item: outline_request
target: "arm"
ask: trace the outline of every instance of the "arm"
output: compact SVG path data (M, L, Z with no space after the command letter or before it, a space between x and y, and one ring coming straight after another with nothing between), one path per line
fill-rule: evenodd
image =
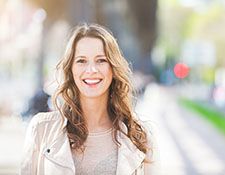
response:
M38 141L38 130L37 132L38 124L38 115L36 116L34 116L30 122L27 129L26 134L24 145L22 161L21 162L20 174L23 175L36 175L37 173L37 166L39 150Z

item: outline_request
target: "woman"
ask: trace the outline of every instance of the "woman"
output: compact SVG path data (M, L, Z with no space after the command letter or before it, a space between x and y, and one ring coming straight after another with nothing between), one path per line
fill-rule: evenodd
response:
M131 73L127 62L122 55L115 39L110 32L103 27L95 24L88 25L83 24L76 27L68 44L65 55L56 67L63 71L63 81L56 92L54 100L57 108L57 112L43 113L37 114L32 120L28 127L25 145L25 151L22 163L21 174L34 174L42 175L46 174L63 175L110 175L155 174L156 167L154 158L155 154L152 142L152 137L146 129L145 124L136 119L133 112L132 99L132 94L133 90L130 79Z

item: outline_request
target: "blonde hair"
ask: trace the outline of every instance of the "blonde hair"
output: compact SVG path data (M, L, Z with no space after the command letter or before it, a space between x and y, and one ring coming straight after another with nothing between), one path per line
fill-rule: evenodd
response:
M113 74L113 79L111 84L109 88L109 95L107 107L108 112L111 120L115 129L114 137L116 142L120 145L115 133L119 131L126 135L139 150L145 153L147 152L147 138L145 130L142 127L137 121L134 116L133 109L133 105L132 101L134 89L131 82L131 75L132 73L126 60L123 56L120 50L116 40L110 31L102 26L95 24L81 24L76 27L70 39L64 56L57 65L57 70L61 69L63 72L63 81L56 92L54 98L54 103L60 112L62 116L68 119L67 123L66 128L71 145L71 149L81 149L88 135L88 130L82 113L79 96L79 91L74 81L72 72L71 68L73 63L73 59L75 55L75 51L77 42L82 38L87 37L91 37L100 39L103 43L105 53L107 57L112 68ZM123 131L119 123L122 122L126 125L127 129L127 134ZM57 100L58 96L62 97L63 101L63 105L58 105Z

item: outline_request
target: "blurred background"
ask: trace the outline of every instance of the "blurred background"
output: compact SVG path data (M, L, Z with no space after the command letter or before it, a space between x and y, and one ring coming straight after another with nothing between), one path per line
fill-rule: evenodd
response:
M55 67L64 52L66 43L74 26L81 22L93 22L101 24L111 29L133 70L133 78L138 95L135 111L142 120L150 120L152 124L152 129L155 134L161 161L162 173L168 175L225 175L225 169L225 31L225 0L100 0L0 0L0 175L14 175L18 173L26 127L31 117L39 111L52 111L51 96L55 89Z

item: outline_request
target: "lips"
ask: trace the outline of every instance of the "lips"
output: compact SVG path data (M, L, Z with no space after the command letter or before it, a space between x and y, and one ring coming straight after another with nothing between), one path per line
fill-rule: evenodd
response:
M101 82L103 80L101 79L83 79L84 83L88 85L95 85Z

